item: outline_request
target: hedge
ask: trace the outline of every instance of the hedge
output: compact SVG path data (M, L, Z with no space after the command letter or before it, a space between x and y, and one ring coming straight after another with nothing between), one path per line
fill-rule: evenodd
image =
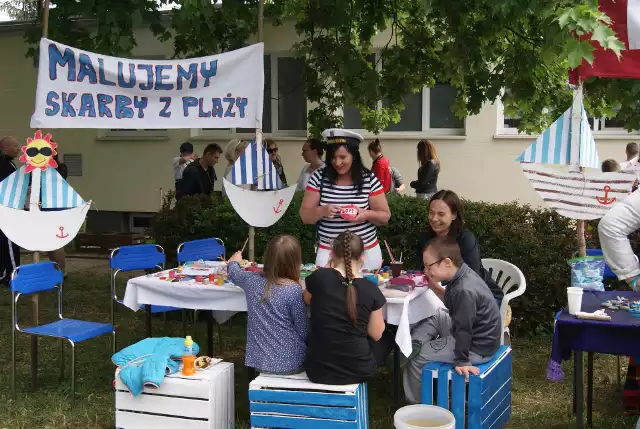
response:
M527 281L527 292L512 302L513 316L512 330L517 334L533 334L551 329L554 314L566 303L566 288L570 280L570 272L566 261L576 252L575 222L560 216L549 210L516 203L497 204L464 200L464 213L467 224L479 241L483 258L494 258L511 262L521 269ZM176 204L173 195L168 195L161 210L153 219L151 234L157 244L162 245L170 257L174 257L176 248L181 242L201 238L218 237L224 240L228 254L240 248L247 237L248 227L236 213L227 199L219 198L187 197ZM386 239L397 257L402 252L408 268L413 268L416 258L418 234L428 227L426 204L425 200L404 196L390 196L388 200L392 215L389 226L379 228L380 239ZM279 234L292 234L301 241L304 261L314 262L314 226L302 224L298 213L303 193L297 193L283 218L272 227L256 230L256 257L260 260L269 238Z

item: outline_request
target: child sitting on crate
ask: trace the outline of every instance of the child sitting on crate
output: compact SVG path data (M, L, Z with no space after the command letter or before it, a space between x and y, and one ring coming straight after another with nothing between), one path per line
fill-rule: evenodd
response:
M372 376L391 351L394 343L394 335L385 328L382 310L386 300L378 286L365 279L359 274L363 264L364 245L361 238L350 231L344 231L333 240L330 268L319 268L305 279L306 289L304 293L305 301L310 304L311 314L311 331L308 344L308 351L305 367L309 379L314 383L336 385L357 384L365 381Z
M245 366L257 369L261 373L285 375L303 372L303 364L306 354L306 340L308 332L308 318L300 284L301 250L298 240L291 236L278 236L271 239L266 249L264 257L264 273L248 272L241 267L242 255L241 251L235 253L228 261L228 276L230 281L244 290L246 296L248 315L246 354Z
M481 278L462 261L460 249L454 238L447 236L435 237L423 251L424 271L430 283L441 282L446 287L443 300L446 307L437 311L435 315L420 322L412 328L412 340L420 346L414 348L415 354L410 357L404 372L404 388L407 401L413 404L421 402L422 369L428 363L433 361L453 364L457 373L468 378L469 374L478 375L480 370L472 365L489 362L500 346L501 324L499 309L494 297Z

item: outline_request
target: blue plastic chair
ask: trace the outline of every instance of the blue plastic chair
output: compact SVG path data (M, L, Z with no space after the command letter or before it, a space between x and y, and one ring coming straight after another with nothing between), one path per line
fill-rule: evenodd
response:
M116 303L122 304L122 300L118 300L116 286L116 277L121 272L127 272L143 270L163 270L165 266L166 256L162 247L158 245L150 244L142 244L140 245L123 246L113 250L110 256L111 286L111 322L115 327L115 317ZM150 310L152 314L163 313L182 309L177 307L150 305ZM151 337L150 327L150 323L147 326L147 336ZM141 305L139 309L146 310L146 305ZM115 340L114 342L114 354L115 352Z
M72 351L71 364L71 384L72 390L71 397L72 405L75 405L75 344L93 338L112 333L112 343L115 343L115 330L112 324L101 323L72 319L63 318L63 293L62 289L63 279L63 273L55 262L44 262L35 264L23 265L16 268L12 274L10 284L12 295L12 393L14 401L16 397L16 331L32 335L49 337L61 339L60 361L61 377L64 373L64 344L65 340L69 342ZM52 290L58 288L58 320L44 325L22 328L18 322L17 306L19 298L24 295L28 295Z
M615 273L611 270L609 266L605 263L605 268L603 277L608 279L608 277L616 279L617 277ZM586 249L586 256L603 256L603 251L600 249Z
M209 238L207 239L203 239L185 242L179 245L177 249L177 257L178 263L182 265L186 262L197 261L202 260L215 261L221 258L226 260L226 254L224 242L218 238Z

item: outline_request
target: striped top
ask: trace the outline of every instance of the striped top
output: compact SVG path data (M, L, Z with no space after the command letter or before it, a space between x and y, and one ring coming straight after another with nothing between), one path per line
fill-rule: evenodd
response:
M312 173L306 188L311 191L321 192L320 201L320 206L331 205L342 206L353 205L363 209L369 209L369 197L377 195L384 195L384 191L379 181L372 172L364 172L364 181L360 190L354 185L337 185L331 182L327 176L323 177L325 166ZM361 237L366 248L374 247L377 243L377 229L371 222L354 222L343 219L338 215L331 219L322 218L317 224L319 238L321 246L329 247L333 239L346 230L350 230ZM321 180L325 180L321 189Z

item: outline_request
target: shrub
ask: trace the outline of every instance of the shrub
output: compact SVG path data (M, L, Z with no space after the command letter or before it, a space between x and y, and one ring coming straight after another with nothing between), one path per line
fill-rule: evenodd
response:
M464 200L464 212L466 223L480 242L482 257L506 260L518 266L524 274L527 281L527 292L512 303L514 317L512 327L515 332L531 334L551 328L554 314L566 303L566 289L570 280L567 261L577 250L575 235L575 222L560 216L549 210L516 203L496 204ZM228 254L240 248L248 236L248 226L234 211L228 199L220 198L187 197L174 205L173 195L168 195L161 210L154 218L152 224L152 235L157 243L163 246L169 256L174 256L177 245L184 241L209 237L218 237L224 240ZM419 253L417 239L419 232L425 231L428 226L426 202L416 198L391 195L388 199L392 214L390 225L379 228L380 240L386 239L397 258L402 251L407 268L414 268ZM302 225L299 215L302 193L297 193L283 218L272 227L256 229L256 257L260 261L269 238L275 235L288 234L296 236L301 242L304 261L314 262L314 225ZM384 249L383 254L388 263L389 258Z

